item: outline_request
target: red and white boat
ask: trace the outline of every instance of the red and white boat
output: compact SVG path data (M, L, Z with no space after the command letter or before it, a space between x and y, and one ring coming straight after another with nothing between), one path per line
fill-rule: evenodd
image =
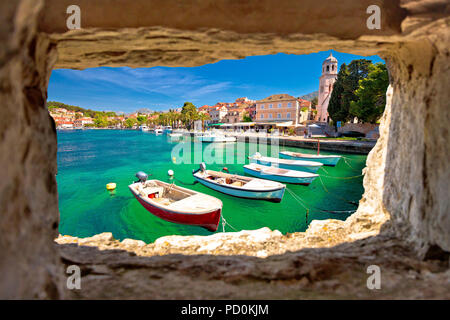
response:
M221 213L223 204L219 199L202 193L157 180L147 180L147 174L140 172L136 175L140 180L130 185L129 189L144 208L154 215L164 220L175 223L198 226L202 227L210 231L216 231L220 221Z

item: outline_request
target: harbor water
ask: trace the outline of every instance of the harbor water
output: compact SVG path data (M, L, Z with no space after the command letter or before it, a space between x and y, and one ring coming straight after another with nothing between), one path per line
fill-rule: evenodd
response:
M201 144L188 139L183 143L171 142L169 136L131 130L58 130L58 170L57 179L59 199L60 221L59 230L60 234L81 237L86 237L105 232L111 232L115 238L121 240L127 238L138 239L149 243L160 237L168 235L208 235L213 233L199 227L176 224L164 221L154 216L142 207L127 188L129 184L136 180L135 173L141 170L149 174L149 179L158 179L214 196L223 201L223 215L228 223L225 227L226 232L256 229L266 227L286 233L305 231L309 223L314 219L337 219L344 220L355 210L363 192L361 171L365 165L366 155L342 154L343 158L336 167L323 167L317 172L320 176L310 186L288 185L281 204L258 200L241 199L220 193L194 182L191 171L198 168L201 161L206 161L208 169L220 171L223 167L227 167L230 173L244 175L243 162L249 163L247 157L256 151L270 156L274 147L276 151L288 150L315 154L315 150L251 143ZM106 183L115 182L117 186L114 191L106 191ZM167 174L168 170L174 170L173 181ZM321 154L339 154L334 152L321 151ZM217 232L223 232L221 223Z

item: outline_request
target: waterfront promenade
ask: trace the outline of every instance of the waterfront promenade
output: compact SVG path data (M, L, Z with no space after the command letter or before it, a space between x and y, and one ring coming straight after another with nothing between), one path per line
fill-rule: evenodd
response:
M376 144L376 140L353 140L331 139L318 136L309 138L305 138L301 136L291 136L274 134L250 132L224 132L218 131L223 135L236 137L238 142L253 142L271 144L278 144L282 146L304 148L317 150L320 142L320 150L327 151L341 152L357 154L368 154ZM185 131L186 135L194 136L195 132L189 132Z

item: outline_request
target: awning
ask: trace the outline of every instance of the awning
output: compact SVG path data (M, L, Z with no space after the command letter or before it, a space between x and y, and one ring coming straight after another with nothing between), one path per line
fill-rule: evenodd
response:
M240 122L236 123L233 123L232 126L253 126L256 124L253 122Z
M220 126L224 124L222 123L212 123L208 124L208 126Z
M286 121L288 122L276 123L277 128L278 127L288 127L293 125L293 121Z

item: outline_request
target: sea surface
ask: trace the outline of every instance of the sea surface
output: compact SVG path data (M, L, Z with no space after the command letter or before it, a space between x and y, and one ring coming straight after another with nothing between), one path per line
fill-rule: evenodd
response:
M310 186L288 185L281 203L237 198L220 193L194 182L191 171L198 168L201 161L206 161L208 169L217 170L227 167L229 172L244 175L242 164L250 161L246 158L256 151L269 156L283 150L294 150L306 153L316 153L315 150L250 143L204 144L194 142L190 139L182 143L172 142L168 136L129 130L62 130L57 132L58 140L58 171L57 178L59 198L60 221L59 234L86 237L105 232L111 232L116 239L122 240L126 238L139 239L149 243L162 236L171 235L208 235L213 233L200 227L181 225L164 221L154 216L141 206L128 189L128 185L136 180L135 173L141 170L149 174L149 178L170 182L217 197L223 201L223 216L228 224L224 226L226 232L256 229L266 227L286 233L305 231L309 223L314 219L326 219L331 218L344 220L354 211L363 191L361 171L365 167L366 155L342 154L343 158L336 167L325 167L318 170L319 176ZM106 183L115 182L118 187L112 192L106 190ZM174 170L174 179L170 180L167 171ZM339 154L335 152L321 151L321 154ZM221 223L217 232L222 232L223 228Z

